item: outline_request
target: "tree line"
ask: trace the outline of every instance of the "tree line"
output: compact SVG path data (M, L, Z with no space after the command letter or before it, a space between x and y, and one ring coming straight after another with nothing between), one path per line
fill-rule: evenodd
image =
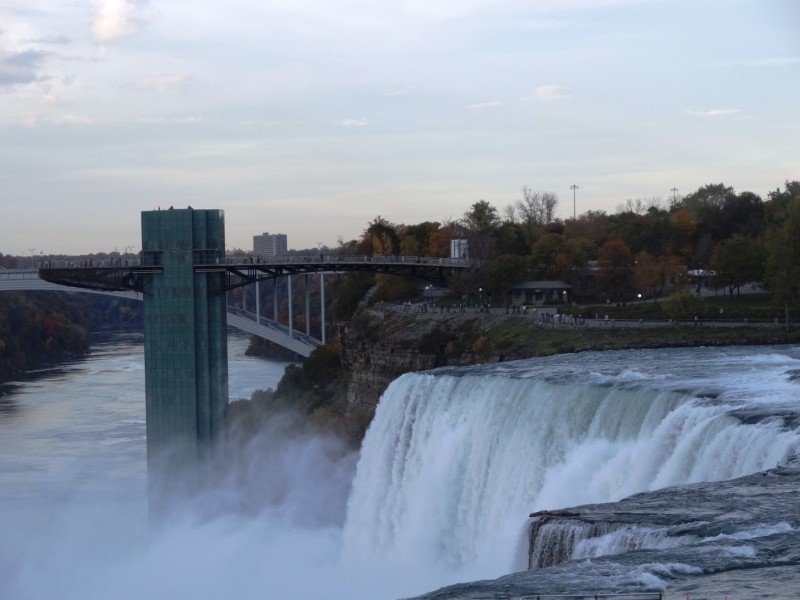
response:
M470 257L483 261L484 267L453 282L455 290L466 295L480 288L494 295L494 303L504 303L513 285L528 280L560 280L573 285L574 297L588 300L622 302L640 298L655 298L703 282L733 293L745 283L758 282L771 292L774 303L787 308L798 305L800 277L800 181L786 181L783 187L770 192L765 199L752 192L739 192L723 184L708 184L685 196L675 195L668 203L660 198L629 200L618 205L614 214L592 209L574 218L560 219L554 216L560 200L556 193L523 188L519 199L499 208L482 199L472 204L460 219L443 222L426 222L410 225L392 223L380 215L370 222L359 238L347 242L339 239L339 253L361 255L449 256L451 239L467 239ZM387 299L409 293L401 284L383 282L381 295Z
M142 319L141 308L133 301L102 297L97 295L37 291L33 292L0 292L0 381L7 380L29 370L64 359L83 355L88 352L91 332L109 324L141 326Z

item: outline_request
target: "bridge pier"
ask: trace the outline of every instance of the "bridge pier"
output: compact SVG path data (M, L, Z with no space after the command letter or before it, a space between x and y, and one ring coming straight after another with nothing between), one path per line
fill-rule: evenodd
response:
M223 210L170 209L142 212L142 266L161 268L143 273L146 419L148 469L156 485L179 470L191 468L223 431L228 394L227 339L227 315L224 271L197 271L195 265L224 259L225 242Z

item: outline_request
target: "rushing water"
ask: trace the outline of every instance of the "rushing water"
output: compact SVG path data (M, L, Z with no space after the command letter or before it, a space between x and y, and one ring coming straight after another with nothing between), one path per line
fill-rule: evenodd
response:
M795 491L800 481L800 467L784 466L800 449L800 347L700 349L590 353L402 376L385 393L358 457L332 437L296 434L291 415L276 415L204 497L187 499L176 518L155 526L147 520L142 348L136 336L120 336L98 346L90 357L3 387L0 395L0 598L16 599L349 598L402 598L454 582L496 577L526 569L528 513L595 502L577 511L584 522L549 522L538 541L542 564L560 564L439 592L440 598L513 598L528 594L652 589L693 593L692 598L743 597L798 597L800 586L790 575L800 564L800 508ZM244 338L232 338L230 349L231 398L247 397L254 389L274 387L284 366L243 356ZM606 506L629 495L691 482L695 487L668 488Z

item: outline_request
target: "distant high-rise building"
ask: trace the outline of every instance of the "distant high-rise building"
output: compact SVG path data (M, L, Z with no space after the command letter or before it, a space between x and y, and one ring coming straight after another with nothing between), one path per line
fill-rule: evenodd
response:
M257 235L253 236L253 253L265 257L273 257L285 255L287 252L287 236L284 234L270 234L266 232L261 235Z

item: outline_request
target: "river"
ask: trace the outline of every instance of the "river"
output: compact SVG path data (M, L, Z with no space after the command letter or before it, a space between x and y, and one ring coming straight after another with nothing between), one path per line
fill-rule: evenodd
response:
M518 598L526 594L655 590L701 598L741 598L744 585L752 598L800 597L800 585L791 576L798 564L800 509L793 491L800 478L792 459L800 450L800 347L709 348L591 353L405 375L387 389L358 455L330 436L297 434L292 415L276 415L233 463L224 466L216 488L186 500L172 518L156 525L147 516L142 340L139 334L114 334L94 345L90 356L0 387L0 598L11 600L271 598L389 599L421 594L447 584L487 579L438 592L440 598ZM569 562L526 572L528 512L583 505L583 513L608 520L617 505L626 514L649 514L595 534L554 524L549 535L563 545L568 528ZM247 398L254 389L275 387L285 365L243 356L247 338L232 334L229 345L231 398Z

